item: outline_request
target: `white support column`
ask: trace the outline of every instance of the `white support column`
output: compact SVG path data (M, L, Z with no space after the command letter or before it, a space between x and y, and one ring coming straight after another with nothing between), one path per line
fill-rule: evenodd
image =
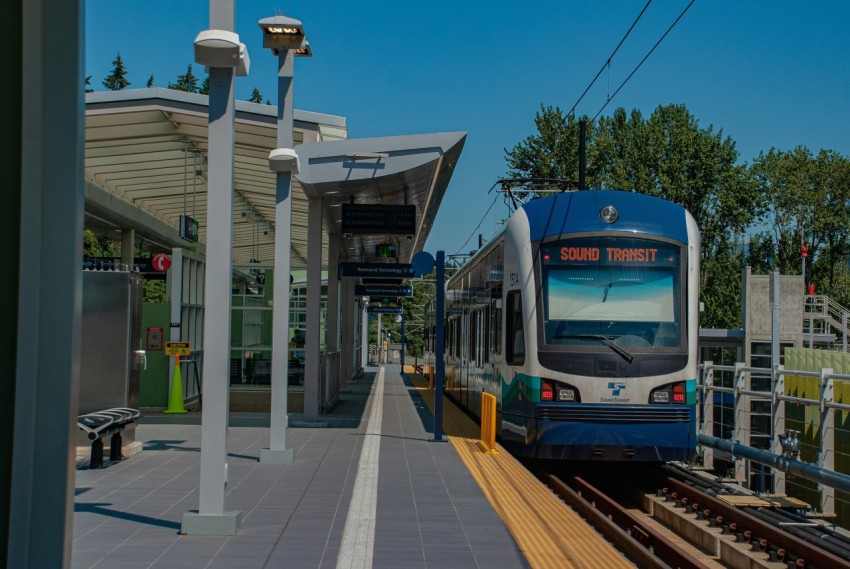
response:
M261 449L260 458L261 463L286 463L294 460L294 450L286 448L286 434L288 426L289 322L291 286L289 278L291 270L291 219L292 201L291 194L292 172L276 172L275 243L275 262L273 292L274 302L272 343L270 441L270 449ZM294 53L288 49L280 51L278 58L278 98L277 148L293 148L292 113L293 115L292 87L294 67Z
M225 490L227 482L227 455L226 442L229 413L229 368L231 311L233 219L232 212L234 166L233 162L235 135L234 68L210 67L208 158L207 252L205 292L204 348L199 511L184 513L182 532L187 534L220 535L236 535L241 521L241 511L225 512ZM210 29L235 31L235 13L234 0L210 0Z
M310 197L308 205L307 306L305 340L304 414L304 421L309 423L318 421L320 386L320 323L321 293L322 243L322 199L317 197Z
M328 250L327 289L327 327L326 350L328 354L333 354L335 364L332 373L332 377L328 377L327 381L335 381L334 391L338 394L341 390L340 379L340 365L341 361L339 356L340 346L339 338L340 322L340 283L338 277L338 266L340 250L340 245L337 237L329 237Z
M750 435L751 431L750 426L750 397L740 393L741 390L749 389L747 382L748 374L743 371L744 363L735 363L736 367L734 385L736 391L734 395L734 414L735 440L740 442L747 446L751 446ZM735 479L738 481L746 481L746 461L740 458L736 458L735 463Z
M704 406L702 426L702 433L710 436L714 436L714 409L713 372L713 362L709 361L705 361L703 365L703 398ZM714 456L716 451L709 447L704 447L704 453L703 460L705 468L712 469L714 464Z
M835 441L834 414L831 408L823 403L832 403L834 399L834 385L833 380L830 376L834 370L830 368L825 368L820 371L820 385L821 391L820 395L821 407L820 427L818 431L820 453L818 459L818 466L830 472L834 472L835 466ZM826 484L820 484L821 492L821 513L831 515L835 513L835 488Z
M4 205L17 213L17 223L4 226L9 262L7 284L17 280L15 289L2 292L17 299L1 317L6 355L15 354L11 361L5 360L2 383L6 410L13 411L4 417L0 454L4 458L0 505L7 551L0 559L0 565L12 568L70 568L73 535L76 422L80 376L82 289L81 245L84 220L83 159L84 149L82 80L84 41L84 3L79 0L30 0L4 3L5 31L18 30L5 38L6 61L19 64L5 69L8 79L5 118L18 117L5 125Z
M167 273L167 295L170 305L170 329L168 337L170 341L181 341L182 308L183 298L184 257L182 248L176 248L172 250L172 264ZM168 379L169 397L172 389L173 371L175 367L175 356L169 356Z
M772 415L773 435L770 448L773 454L783 454L784 450L779 442L779 435L784 435L786 428L786 418L785 409L786 403L779 398L785 394L784 387L784 366L778 365L774 371L774 375L772 395ZM785 495L786 491L786 474L782 469L773 468L774 484L773 492L778 495Z

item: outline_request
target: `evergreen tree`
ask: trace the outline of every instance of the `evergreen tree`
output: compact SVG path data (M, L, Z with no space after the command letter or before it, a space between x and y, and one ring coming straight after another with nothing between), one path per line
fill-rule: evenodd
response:
M271 102L269 98L266 98L265 104L269 106L271 106Z
M91 86L91 77L93 76L87 76L85 79L85 91L86 93L90 93L94 91L90 86Z
M168 86L169 89L187 92L196 93L199 91L198 83L198 79L194 74L192 68L192 64L189 64L186 73L182 75L178 75L177 81L174 83L169 83Z
M154 86L154 76L155 75L151 74L146 84L146 88L150 88Z
M115 60L113 60L113 72L105 78L102 83L108 89L113 91L122 90L131 85L131 84L127 79L127 71L119 52Z
M249 102L256 103L262 103L263 99L262 95L259 90L259 89L255 87L249 100Z
M205 95L209 95L209 90L210 86L209 81L209 76L205 77L199 90L199 94Z

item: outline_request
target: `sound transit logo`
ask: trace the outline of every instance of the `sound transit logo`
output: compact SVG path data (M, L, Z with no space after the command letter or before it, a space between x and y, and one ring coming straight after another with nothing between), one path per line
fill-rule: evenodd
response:
M626 397L621 397L621 392L626 389L626 384L619 382L609 382L607 387L611 390L611 397L602 397L600 400L605 403L627 403L631 400Z

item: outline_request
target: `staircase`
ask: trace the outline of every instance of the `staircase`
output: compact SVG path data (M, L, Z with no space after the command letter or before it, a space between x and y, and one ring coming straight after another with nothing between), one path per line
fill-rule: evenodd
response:
M847 352L848 344L848 326L850 326L850 310L824 295L806 295L804 299L804 318L803 327L804 345L809 343L809 337L816 336L815 342L826 348L838 351Z

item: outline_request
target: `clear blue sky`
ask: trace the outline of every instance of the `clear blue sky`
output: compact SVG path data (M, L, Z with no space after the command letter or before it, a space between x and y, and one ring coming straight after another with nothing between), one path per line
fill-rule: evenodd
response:
M281 13L302 20L315 57L296 61L295 104L297 109L346 116L350 138L464 130L469 136L426 248L456 253L474 232L490 238L508 212L500 199L485 218L494 196L486 192L506 171L504 151L534 132L533 118L542 103L570 110L644 6L645 0L502 1L294 0L287 1L237 0L237 31L252 57L250 76L237 79L237 99L247 99L255 86L276 105L276 60L262 45L257 20ZM801 2L784 0L766 1L698 0L602 114L609 116L615 107L637 108L649 115L659 104L684 104L703 126L721 130L736 141L742 163L773 147L784 150L803 144L815 153L823 147L850 156L850 3L842 0ZM116 53L121 53L134 88L143 87L152 73L157 86L165 87L192 63L194 36L209 25L207 0L87 0L86 71L98 91ZM577 108L577 114L594 115L686 6L689 0L655 0L603 75ZM474 237L462 250L467 252L478 244Z

